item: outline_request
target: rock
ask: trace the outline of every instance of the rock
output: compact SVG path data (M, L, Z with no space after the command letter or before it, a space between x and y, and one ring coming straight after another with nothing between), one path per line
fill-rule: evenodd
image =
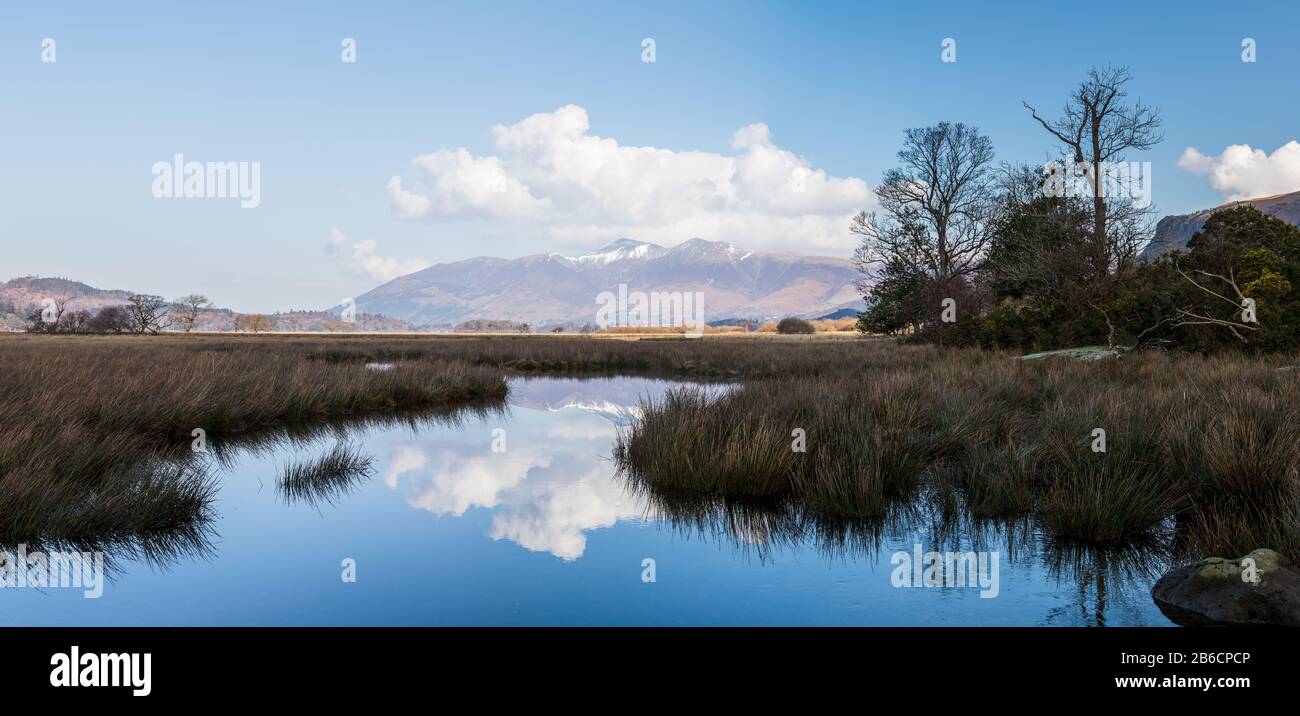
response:
M1028 361L1056 357L1063 357L1086 362L1092 362L1119 357L1119 352L1111 350L1103 346L1087 346L1083 347L1064 349L1037 353L1021 356L1020 360Z
M1197 564L1177 568L1164 575L1152 588L1153 600L1165 615L1176 623L1184 625L1271 625L1300 626L1300 570L1277 552L1266 549L1256 549L1240 559L1209 558Z
M1166 216L1157 223L1153 240L1143 250L1140 257L1144 260L1153 260L1166 253L1176 250L1186 250L1186 246L1190 238L1203 227L1214 211L1245 205L1252 205L1262 213L1279 219L1293 225L1300 225L1300 192L1229 202L1216 208L1199 211L1191 214Z

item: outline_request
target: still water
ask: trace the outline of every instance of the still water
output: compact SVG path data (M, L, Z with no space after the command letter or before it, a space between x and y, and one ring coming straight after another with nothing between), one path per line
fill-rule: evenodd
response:
M1048 549L1033 531L970 527L941 533L924 519L898 521L867 537L785 524L779 515L717 514L656 504L617 474L610 455L617 432L636 419L638 400L660 396L676 383L634 378L583 380L549 379L512 380L508 407L432 420L351 427L304 438L230 449L221 456L210 544L171 555L116 557L100 598L88 599L77 589L0 589L0 625L1168 625L1148 594L1163 564L1142 555L1097 566L1095 558L1073 559ZM893 555L917 551L976 550L997 557L996 596L984 599L973 576L967 586L895 587ZM342 441L373 459L371 476L315 500L287 497L276 485L285 466L318 458Z

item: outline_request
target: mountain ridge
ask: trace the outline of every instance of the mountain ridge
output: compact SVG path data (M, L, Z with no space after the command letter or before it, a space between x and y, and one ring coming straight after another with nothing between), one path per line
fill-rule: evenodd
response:
M507 259L483 256L431 266L388 282L356 298L357 309L423 325L453 324L479 318L525 321L539 326L554 323L587 323L595 321L598 295L626 286L628 291L655 292L704 292L707 320L735 317L763 318L790 315L821 315L845 308L860 308L862 303L854 282L860 275L849 258L752 251L724 242L693 238L671 247L623 237L585 254L570 256L552 252Z
M1151 260L1167 253L1185 248L1191 237L1200 230L1215 211L1246 205L1253 205L1266 215L1273 216L1293 225L1300 226L1300 191L1228 202L1216 207L1186 214L1164 216L1157 224L1154 237L1141 252L1142 259Z

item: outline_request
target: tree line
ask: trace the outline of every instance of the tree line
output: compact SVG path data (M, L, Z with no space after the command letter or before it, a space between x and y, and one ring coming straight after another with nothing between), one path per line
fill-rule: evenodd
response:
M1300 229L1246 206L1216 211L1183 250L1144 262L1139 253L1153 234L1154 207L1121 185L1129 153L1153 148L1162 138L1159 110L1128 98L1129 71L1122 67L1094 67L1069 95L1058 118L1048 118L1026 101L1030 122L1045 132L1059 159L1042 167L996 163L992 141L977 129L957 122L907 130L896 168L887 171L875 190L879 211L858 213L849 229L861 239L854 260L864 276L858 285L867 303L857 325L864 332L904 335L911 341L1036 350L1103 344L1115 350L1172 346L1204 352L1235 348L1254 352L1300 349Z
M125 304L106 306L93 313L83 309L69 310L69 298L51 298L43 305L30 308L26 317L29 332L52 334L158 334L165 330L174 329L189 332L193 331L202 312L213 305L207 297L200 294L191 294L170 302L156 295L131 294Z

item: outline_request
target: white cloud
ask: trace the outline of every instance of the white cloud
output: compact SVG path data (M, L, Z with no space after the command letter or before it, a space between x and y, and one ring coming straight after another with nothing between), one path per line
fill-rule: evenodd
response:
M542 215L550 206L550 201L533 197L529 189L508 173L497 157L476 158L464 149L450 150L442 149L432 153L418 156L413 162L419 173L431 183L428 197L402 191L400 177L391 178L389 187L395 212L403 218L422 218L432 216L502 216L526 218Z
M578 560L586 549L586 531L611 526L620 520L640 518L647 513L641 498L629 493L613 473L613 466L606 458L606 446L574 452L552 453L516 447L508 453L482 453L463 445L448 445L427 450L415 444L395 447L383 476L389 489L403 489L407 505L439 515L462 516L472 508L492 509L491 538L510 540L531 551L547 552L566 560Z
M645 508L635 496L629 494L619 482L612 478L608 465L589 464L585 472L574 472L578 465L566 465L563 470L545 470L516 488L508 505L493 515L491 534L492 539L508 539L531 551L547 552L568 561L580 558L586 550L587 531L614 526L619 520L636 519L645 514Z
M386 486L393 490L398 484L398 478L407 473L423 469L428 464L428 458L424 451L415 445L399 445L394 449L383 479Z
M771 146L770 128L765 123L755 123L737 130L733 135L731 145L733 149L744 149L751 146L758 145Z
M386 484L394 488L403 476L409 476L408 504L435 514L460 516L473 507L496 507L508 491L523 482L533 470L550 466L550 456L530 451L516 450L509 454L464 454L452 448L442 448L432 458L417 446L405 446L395 453L385 477Z
M570 104L549 113L538 113L511 125L494 127L495 155L477 157L464 149L442 149L413 159L415 176L409 183L394 175L387 186L396 215L413 219L451 219L470 216L546 227L556 239L574 243L605 241L620 235L671 245L692 237L729 241L746 246L783 249L850 248L854 243L847 230L851 215L871 205L872 194L862 179L833 177L811 167L805 159L776 145L766 124L754 124L738 129L731 139L735 155L623 145L616 140L592 134L585 109Z
M399 216L405 218L417 218L425 215L430 211L431 203L427 198L403 190L400 177L394 176L388 181L388 189L394 212Z
M377 253L377 242L373 240L354 241L349 245L346 237L339 229L331 227L326 248L328 253L343 256L346 270L352 273L383 282L429 267L429 262L420 259L385 257Z
M1262 149L1253 149L1248 145L1230 145L1219 156L1208 156L1189 146L1178 160L1178 167L1191 172L1208 175L1212 188L1226 201L1256 198L1300 190L1300 142L1292 140L1269 154Z

